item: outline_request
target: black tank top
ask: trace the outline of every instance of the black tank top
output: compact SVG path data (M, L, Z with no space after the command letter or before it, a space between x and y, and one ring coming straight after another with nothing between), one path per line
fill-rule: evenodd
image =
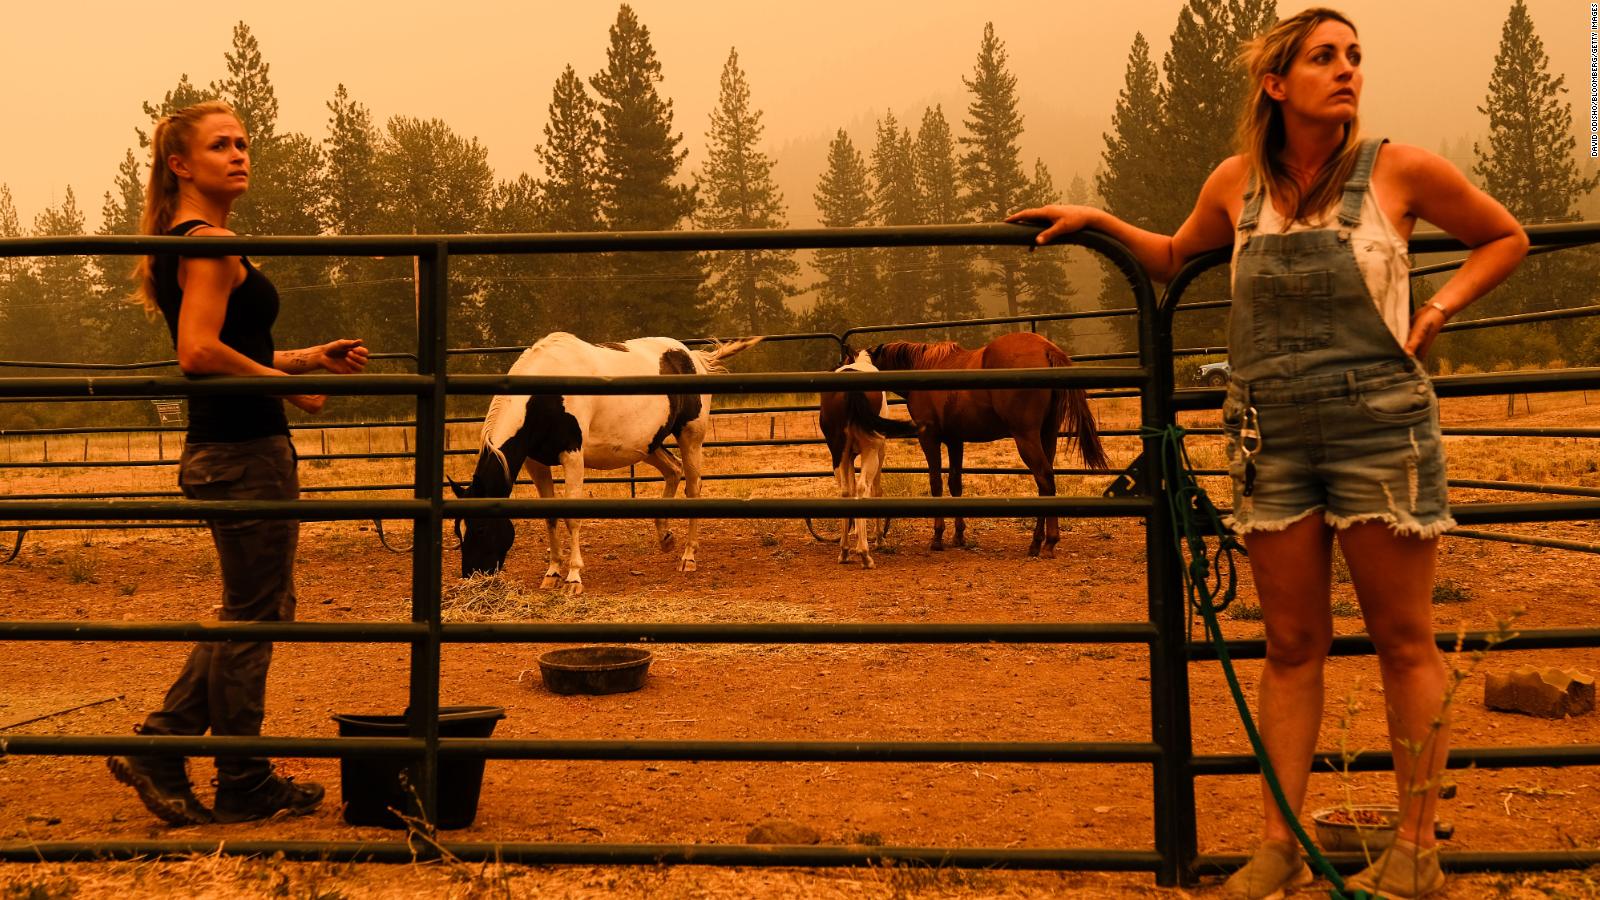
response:
M192 442L240 442L289 433L281 399L263 395L213 396L189 395L187 441ZM279 296L272 283L244 257L246 279L230 293L220 336L222 343L263 366L273 366L275 346L270 332L279 310ZM179 254L155 254L153 262L157 301L176 346L179 314L183 299L178 280ZM208 223L192 219L174 227L166 233L171 236L184 236Z

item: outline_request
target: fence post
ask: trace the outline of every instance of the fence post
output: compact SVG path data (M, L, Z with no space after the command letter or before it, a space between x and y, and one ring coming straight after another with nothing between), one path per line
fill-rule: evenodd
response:
M425 741L416 787L422 818L431 829L437 818L439 730L439 688L442 633L441 610L444 421L447 394L446 333L448 302L448 245L442 240L417 256L417 373L432 377L433 383L416 397L417 449L414 464L414 497L429 500L427 512L413 520L412 597L412 621L427 623L427 634L411 644L408 729L410 736Z
M1148 275L1140 269L1133 285L1139 313L1139 352L1141 365L1147 369L1147 381L1141 391L1141 421L1148 431L1142 441L1143 466L1139 476L1146 494L1156 500L1146 520L1147 588L1149 616L1158 631L1150 653L1152 737L1162 750L1154 769L1155 841L1161 860L1156 879L1159 886L1171 886L1192 881L1197 851L1197 837L1187 652L1187 611L1178 552L1173 543L1171 515L1160 474L1161 439L1151 432L1174 422L1172 312L1189 280L1181 276L1170 284L1158 304Z

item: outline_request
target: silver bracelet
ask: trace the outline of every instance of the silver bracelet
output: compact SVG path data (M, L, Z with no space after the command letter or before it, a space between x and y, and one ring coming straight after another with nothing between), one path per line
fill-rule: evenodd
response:
M1440 312L1447 320L1451 317L1451 312L1442 304L1436 300L1429 300L1425 305L1433 308Z

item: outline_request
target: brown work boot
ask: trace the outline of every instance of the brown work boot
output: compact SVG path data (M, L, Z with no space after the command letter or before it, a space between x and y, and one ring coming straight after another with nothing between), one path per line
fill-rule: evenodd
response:
M291 779L270 772L255 784L246 786L236 782L219 780L215 803L215 815L217 822L234 823L270 818L281 811L296 817L314 812L324 797L325 791L321 785L313 783L297 784Z
M1236 900L1279 900L1296 890L1311 884L1315 877L1301 857L1298 846L1288 841L1269 840L1262 842L1247 863L1226 880L1220 896Z
M1371 865L1346 881L1347 891L1363 890L1373 898L1386 898L1390 900L1411 900L1433 894L1444 887L1446 880L1439 864L1437 847L1422 849L1409 841L1398 839Z
M117 781L134 789L139 798L150 812L169 825L177 827L205 824L215 821L213 815L195 796L187 774L186 761L181 758L146 756L114 756L107 760L108 768Z

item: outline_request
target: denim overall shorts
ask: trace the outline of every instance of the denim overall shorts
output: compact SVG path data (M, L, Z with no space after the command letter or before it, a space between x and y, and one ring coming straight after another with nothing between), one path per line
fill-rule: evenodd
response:
M1229 326L1229 354L1232 376L1222 414L1233 493L1233 512L1227 523L1238 533L1281 530L1316 511L1336 530L1365 521L1385 521L1395 533L1431 539L1455 526L1450 516L1436 393L1420 364L1401 347L1380 315L1355 257L1350 235L1361 219L1363 202L1381 139L1363 141L1356 167L1344 186L1337 227L1282 234L1251 234L1237 256ZM1248 234L1256 227L1266 193L1252 182L1238 226Z

